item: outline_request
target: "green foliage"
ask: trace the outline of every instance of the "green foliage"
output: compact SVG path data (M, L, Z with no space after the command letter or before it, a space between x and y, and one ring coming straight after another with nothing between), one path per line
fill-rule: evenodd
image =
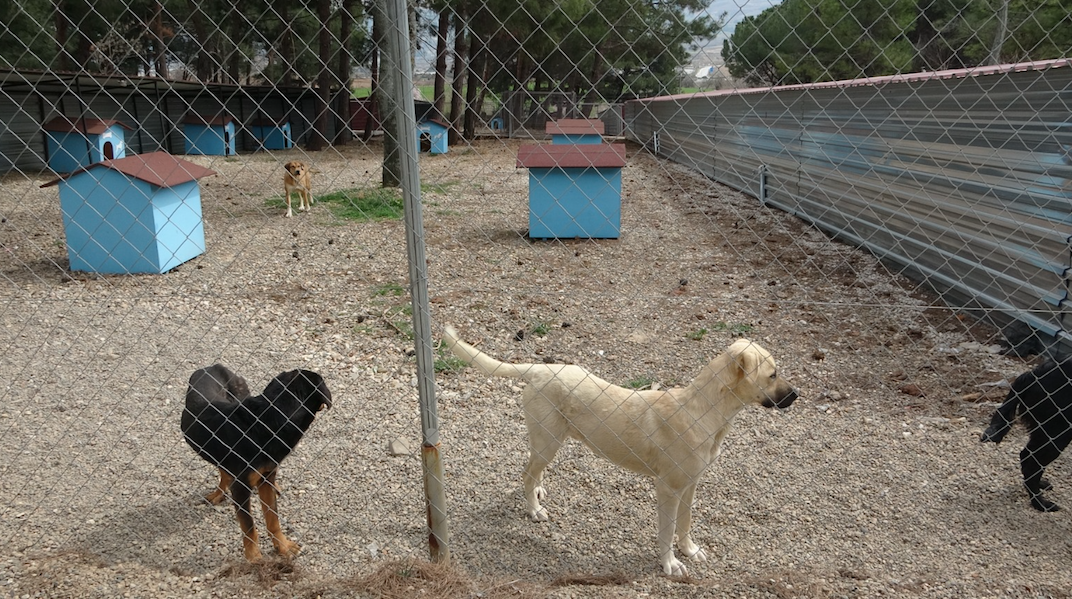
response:
M783 85L877 76L908 72L970 67L987 64L999 30L998 9L1004 1L1008 3L1007 35L1001 49L1000 61L1011 62L1057 58L1072 54L1072 2L1065 0L870 0L788 0L742 21L724 44L722 54L731 74L753 85Z
M736 335L740 335L747 334L754 330L754 326L749 324L742 323L734 324L730 324L723 322L718 322L712 326L712 331L729 332Z
M650 376L641 376L628 381L622 385L626 388L638 390L646 389L650 389L655 382L655 378Z
M531 326L531 333L539 337L543 337L547 335L550 331L550 325L544 322L538 322Z
M701 328L686 334L687 338L694 341L701 341L708 331L706 328Z
M436 373L456 372L464 369L467 365L464 361L458 358L441 344L437 349L437 354L434 363L434 369Z

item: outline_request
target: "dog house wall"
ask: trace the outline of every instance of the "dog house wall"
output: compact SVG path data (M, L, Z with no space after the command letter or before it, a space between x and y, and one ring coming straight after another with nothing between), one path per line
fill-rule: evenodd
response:
M258 141L262 149L269 150L279 150L290 149L294 147L294 143L292 137L292 128L289 121L282 121L278 122L267 119L260 119L252 122L250 128L251 133Z
M225 115L221 116L204 117L192 115L187 117L183 124L183 131L185 138L185 154L190 155L215 155L230 156L237 155L236 146L236 127L233 118Z
M71 270L110 274L147 273L164 273L205 252L205 241L198 178L214 173L195 164L180 160L161 152L96 164L46 185L58 184L61 210Z
M536 239L565 238L619 238L621 228L621 168L625 165L626 147L621 144L585 144L553 145L525 145L520 148L517 166L529 168L529 237Z
M418 122L416 131L418 148L429 146L429 153L434 155L445 154L448 152L448 134L449 128L446 124L434 119L428 119ZM422 143L422 141L427 141L427 143Z
M43 125L46 135L46 147L49 168L57 173L69 173L86 166L105 160L124 158L126 153L125 131L130 127L118 121L86 118L82 119L69 119L65 117L56 117Z
M552 144L558 145L563 144L600 144L604 141L602 137L606 126L601 120L591 119L561 119L546 123L545 132L552 137Z

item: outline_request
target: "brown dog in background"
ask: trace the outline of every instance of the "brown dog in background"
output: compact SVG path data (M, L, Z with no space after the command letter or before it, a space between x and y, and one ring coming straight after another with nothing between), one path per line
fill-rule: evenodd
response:
M299 196L299 211L304 211L309 209L312 203L310 170L308 165L300 161L291 161L285 164L284 185L286 196L287 212L285 216L292 217L291 200L292 193L297 192Z

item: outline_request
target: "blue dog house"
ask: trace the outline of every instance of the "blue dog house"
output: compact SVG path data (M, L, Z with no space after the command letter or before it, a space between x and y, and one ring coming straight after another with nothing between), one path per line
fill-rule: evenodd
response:
M535 239L562 238L619 238L621 225L621 170L627 160L625 144L569 144L533 145L521 145L516 166L529 168L529 237Z
M250 126L251 133L258 141L264 150L282 150L294 148L291 123L285 120L275 121L268 119L257 119L252 122Z
M546 133L552 136L552 144L601 144L605 126L601 120L587 119L561 119L557 121L548 122L545 129Z
M183 125L185 140L185 153L189 155L214 155L231 156L236 155L236 129L234 119L228 115L206 116L191 114L185 118Z
M448 152L448 136L449 126L437 119L432 118L419 121L417 125L417 141L419 151L427 151L432 155L444 154Z
M146 273L164 273L205 252L205 241L198 179L215 173L210 170L172 156L165 152L155 152L94 164L43 186L59 185L60 204L71 270L113 274Z
M43 125L47 139L46 144L49 167L56 173L68 173L101 161L121 158L125 157L125 131L131 128L118 121L87 118L70 118L61 116L53 119Z

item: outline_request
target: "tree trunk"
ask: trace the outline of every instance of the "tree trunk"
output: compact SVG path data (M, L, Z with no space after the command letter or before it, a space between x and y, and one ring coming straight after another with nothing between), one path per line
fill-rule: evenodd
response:
M399 188L401 178L401 155L397 133L397 100L384 91L398 88L397 80L400 76L400 65L395 64L389 59L382 64L380 71L380 85L376 88L374 96L379 108L379 114L383 136L384 152L382 170L382 187ZM386 32L391 24L386 22L386 11L385 0L372 0L375 40L377 47L382 50L386 45ZM385 56L381 51L380 56Z
M452 88L452 96L450 110L450 129L448 133L448 145L456 145L461 139L465 103L463 97L468 71L468 38L467 15L463 12L459 12L454 16L455 43L453 52L454 58Z
M57 0L53 3L54 9L54 18L55 34L54 38L57 50L57 68L62 71L71 70L71 63L69 51L67 47L69 40L70 22L66 12L63 0Z
M198 0L187 0L186 4L190 12L190 18L193 25L198 51L195 61L195 75L201 82L208 82L212 80L213 72L210 52L212 37L207 26L205 16L200 7Z
M449 11L445 9L440 13L437 31L437 44L434 86L434 103L435 115L442 120L445 114L444 110L446 97L446 74L448 47L448 38L450 27L450 18Z
M330 101L331 97L332 71L330 67L331 57L331 33L330 29L331 7L331 0L318 0L316 5L317 15L320 22L319 36L317 94L315 128L309 140L308 148L313 151L319 151L327 148L329 137L328 133Z
M162 79L169 79L167 51L167 41L165 40L163 20L162 14L163 10L162 2L158 0L154 4L154 14L152 24L153 43L154 55L153 59L156 76Z
M353 137L350 122L352 117L350 110L352 61L350 49L348 43L353 31L353 14L354 0L343 0L339 11L340 19L340 46L337 79L341 84L341 89L338 95L336 114L341 124L338 128L332 144L336 145L343 145L351 141Z
M463 131L463 138L469 140L475 139L476 135L475 129L481 107L477 103L477 96L484 83L477 76L478 63L485 54L485 47L479 35L474 32L470 34L470 48L471 56L466 73L466 107Z
M282 85L292 85L299 79L296 70L296 56L293 31L290 24L292 19L290 12L291 2L287 0L276 2L276 9L281 25L279 44L279 53L283 63L284 72L282 78Z

